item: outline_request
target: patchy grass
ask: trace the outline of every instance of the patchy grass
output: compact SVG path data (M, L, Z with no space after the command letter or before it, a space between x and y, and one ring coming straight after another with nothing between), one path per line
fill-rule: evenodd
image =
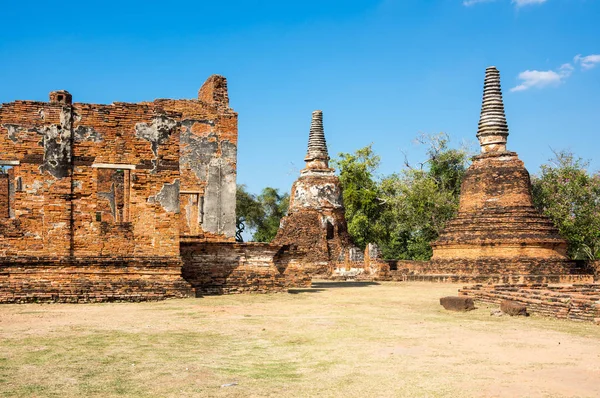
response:
M490 316L490 306L483 305L475 311L464 313L446 312L439 304L440 296L456 294L459 285L406 283L350 284L320 282L312 289L297 289L288 294L221 296L150 303L73 305L0 305L0 397L184 397L189 396L232 397L265 396L380 397L557 396L600 397L600 326L538 317L520 318Z

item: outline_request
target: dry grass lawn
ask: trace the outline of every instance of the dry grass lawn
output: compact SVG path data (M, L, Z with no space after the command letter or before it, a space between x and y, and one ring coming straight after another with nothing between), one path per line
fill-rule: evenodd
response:
M600 397L600 326L537 317L517 318L490 316L490 307L482 305L477 310L467 313L447 313L439 304L439 297L456 294L459 285L406 283L339 283L319 282L311 289L282 294L208 297L151 303L128 303L77 305L0 305L0 397L265 397L535 397Z

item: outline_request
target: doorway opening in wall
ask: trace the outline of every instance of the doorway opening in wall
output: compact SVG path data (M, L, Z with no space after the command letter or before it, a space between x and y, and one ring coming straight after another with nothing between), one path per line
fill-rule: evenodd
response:
M97 184L97 199L95 217L95 221L106 222L112 224L126 223L130 221L130 182L131 180L130 169L114 167L114 168L99 167L97 170L97 176L96 180Z
M14 164L17 162L11 162L9 163L0 161L0 220L7 220L15 217L15 193L22 190L22 183L20 177L15 178L15 171Z
M327 221L326 230L326 239L329 240L333 239L334 235L334 228L333 224L329 221Z
M203 221L204 223L204 197L200 191L180 191L180 205L182 228L181 230L184 235L192 235L192 236L200 234Z

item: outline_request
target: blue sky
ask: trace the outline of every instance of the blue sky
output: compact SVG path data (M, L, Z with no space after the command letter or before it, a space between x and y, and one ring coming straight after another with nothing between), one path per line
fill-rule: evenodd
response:
M600 2L592 0L405 0L351 1L347 0L166 2L109 0L101 2L10 2L3 5L0 43L0 103L21 99L46 100L49 90L68 89L76 102L109 103L115 101L139 102L159 98L195 98L198 88L214 72L228 77L231 105L239 114L238 183L245 183L253 193L268 185L288 191L303 165L312 110L322 109L330 154L351 152L370 143L382 158L381 173L387 174L401 169L405 152L414 163L422 159L423 149L412 143L419 133L447 132L455 145L464 140L475 142L485 67L495 64L501 72L510 133L508 147L518 153L532 174L552 155L551 149L568 149L591 161L591 169L600 170L600 23Z

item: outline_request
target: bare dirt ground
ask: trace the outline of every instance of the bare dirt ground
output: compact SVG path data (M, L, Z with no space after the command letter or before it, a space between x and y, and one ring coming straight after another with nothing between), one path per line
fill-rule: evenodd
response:
M265 397L600 397L600 326L538 317L518 318L489 316L491 307L483 305L469 313L446 312L439 304L439 297L456 294L460 285L409 283L342 283L316 282L313 289L296 290L283 294L206 297L151 303L128 303L77 305L0 305L0 397Z

